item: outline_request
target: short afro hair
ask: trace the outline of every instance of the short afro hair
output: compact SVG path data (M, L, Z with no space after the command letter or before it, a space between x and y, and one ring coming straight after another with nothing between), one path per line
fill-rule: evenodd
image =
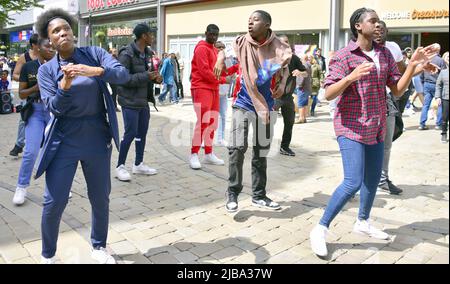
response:
M257 13L259 14L264 22L270 25L272 24L272 20L271 16L268 12L261 10L257 10L252 13L252 14Z
M77 21L71 14L64 10L59 8L55 9L51 9L45 12L38 17L35 25L37 33L38 33L41 38L48 38L48 26L51 21L57 18L63 19L67 21L72 29L77 25Z

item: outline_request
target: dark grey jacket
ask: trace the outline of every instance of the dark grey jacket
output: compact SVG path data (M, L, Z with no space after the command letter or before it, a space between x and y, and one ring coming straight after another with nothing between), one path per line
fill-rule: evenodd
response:
M449 70L448 68L441 71L437 80L436 85L435 98L440 98L445 100L449 100Z
M148 70L151 69L153 52L148 48L145 49L145 56L141 54L135 42L134 42L119 50L118 61L129 71L131 79L125 84L117 86L118 102L121 106L134 109L147 108L149 99L154 101L153 94L153 82L150 80Z

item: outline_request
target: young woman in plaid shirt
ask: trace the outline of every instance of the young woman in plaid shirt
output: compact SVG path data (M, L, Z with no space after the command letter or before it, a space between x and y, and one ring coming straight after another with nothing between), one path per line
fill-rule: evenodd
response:
M378 32L377 24L379 19L375 11L367 8L362 8L355 11L350 19L350 25L354 38L346 47L336 52L329 65L329 72L324 85L326 89L325 98L330 101L337 98L337 105L334 117L334 126L342 157L344 172L344 180L337 188L331 197L324 214L318 225L311 231L310 238L312 250L319 256L324 256L328 254L325 237L329 226L332 221L356 192L360 189L360 209L354 228L354 232L380 239L388 239L389 235L369 224L369 218L381 173L383 159L384 139L386 128L386 97L385 90L387 85L396 97L401 96L409 85L418 65L426 65L436 53L436 49L434 45L424 48L418 48L413 55L403 76L399 72L395 61L388 49L376 44L373 40Z

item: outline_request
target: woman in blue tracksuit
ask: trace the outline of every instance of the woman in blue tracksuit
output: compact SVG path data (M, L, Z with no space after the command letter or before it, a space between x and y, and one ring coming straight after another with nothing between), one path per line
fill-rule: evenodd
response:
M36 178L45 172L46 184L41 228L42 232L42 263L54 263L60 220L67 203L72 183L79 161L81 164L87 185L88 195L92 209L92 224L91 239L93 248L92 257L101 263L115 263L114 258L105 251L108 230L109 210L109 196L111 188L110 173L110 163L112 147L111 137L118 148L118 129L114 103L106 87L105 82L124 84L129 80L129 73L121 64L104 50L96 47L75 48L72 28L76 23L70 14L61 9L53 9L45 12L37 20L36 27L40 36L49 40L58 53L52 60L41 66L38 73L38 82L43 102L54 116L46 135L37 166Z

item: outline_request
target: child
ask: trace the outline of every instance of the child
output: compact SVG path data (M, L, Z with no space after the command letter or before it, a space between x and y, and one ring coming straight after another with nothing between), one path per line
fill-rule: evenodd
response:
M9 79L8 80L9 73L7 70L3 70L2 72L1 70L0 87L0 92L10 92L11 88L11 83Z

